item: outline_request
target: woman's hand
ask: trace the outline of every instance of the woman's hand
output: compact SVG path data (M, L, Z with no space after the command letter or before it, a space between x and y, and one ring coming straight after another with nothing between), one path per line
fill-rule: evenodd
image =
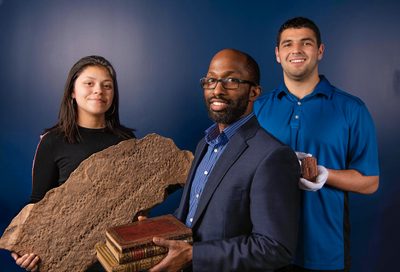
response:
M14 260L15 260L16 264L22 268L26 269L28 271L37 271L38 269L38 265L40 261L40 257L33 253L27 254L22 255L24 256L19 256L17 253L13 252L12 251L11 255Z

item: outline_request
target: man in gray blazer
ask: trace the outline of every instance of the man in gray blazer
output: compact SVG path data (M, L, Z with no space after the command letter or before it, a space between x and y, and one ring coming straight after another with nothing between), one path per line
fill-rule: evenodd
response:
M154 237L154 243L169 248L169 253L163 261L149 271L178 271L183 268L195 271L271 271L290 263L296 246L300 199L300 192L298 188L298 182L300 175L299 163L293 151L261 128L253 113L253 103L262 91L259 82L259 68L254 59L245 53L232 49L224 49L216 54L211 61L207 75L201 81L208 113L215 124L206 130L206 136L198 144L193 162L176 216L193 230L194 241L193 246L181 241L171 241Z

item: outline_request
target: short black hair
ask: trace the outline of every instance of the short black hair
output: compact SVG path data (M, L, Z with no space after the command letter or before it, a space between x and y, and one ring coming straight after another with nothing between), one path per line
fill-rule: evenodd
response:
M322 44L320 31L317 25L311 20L307 18L303 17L296 17L294 18L290 19L283 23L279 29L276 42L276 46L279 47L281 35L284 30L292 28L297 28L295 29L303 28L307 28L311 29L314 33L316 37L318 47Z
M249 75L249 78L245 80L253 81L251 82L258 86L260 83L260 69L258 64L254 58L248 54L244 52L237 49L231 48L226 48L217 52L213 57L211 61L212 62L216 56L225 51L229 51L235 55L243 58L244 59L239 61L244 64L244 68Z
M236 49L231 48L227 50L229 50L233 51L240 55L244 56L246 60L246 69L250 76L250 80L256 84L259 85L260 83L260 69L258 64L254 58L247 53L244 52Z
M258 85L260 84L260 69L258 64L253 57L246 53L242 52L246 58L247 63L246 64L246 68L250 76L252 81Z

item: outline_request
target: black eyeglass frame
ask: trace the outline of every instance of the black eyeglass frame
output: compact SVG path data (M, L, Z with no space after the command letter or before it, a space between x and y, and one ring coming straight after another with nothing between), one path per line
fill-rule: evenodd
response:
M210 90L214 90L218 84L218 82L221 82L223 88L227 90L233 90L238 89L240 84L249 84L253 86L257 86L258 84L248 80L244 80L236 78L230 77L226 78L222 78L218 79L210 77L204 77L200 79L200 84L203 89ZM203 86L203 85L208 82L205 81L211 79L216 81L212 82L216 85L213 88L209 87L207 88ZM224 85L229 82L227 81L230 80L236 83L237 83L237 87L233 88L228 88Z

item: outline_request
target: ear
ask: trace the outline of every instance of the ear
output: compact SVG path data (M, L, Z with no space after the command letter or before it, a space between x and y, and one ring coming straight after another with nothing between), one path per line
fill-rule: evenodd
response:
M250 88L249 96L249 100L253 102L256 100L261 93L261 86L257 85L258 86L252 86L251 90Z
M318 50L318 60L320 61L323 57L324 52L325 48L324 44L321 43L321 44Z
M275 47L275 52L276 60L278 63L282 63L281 62L279 55L279 48L277 47Z

